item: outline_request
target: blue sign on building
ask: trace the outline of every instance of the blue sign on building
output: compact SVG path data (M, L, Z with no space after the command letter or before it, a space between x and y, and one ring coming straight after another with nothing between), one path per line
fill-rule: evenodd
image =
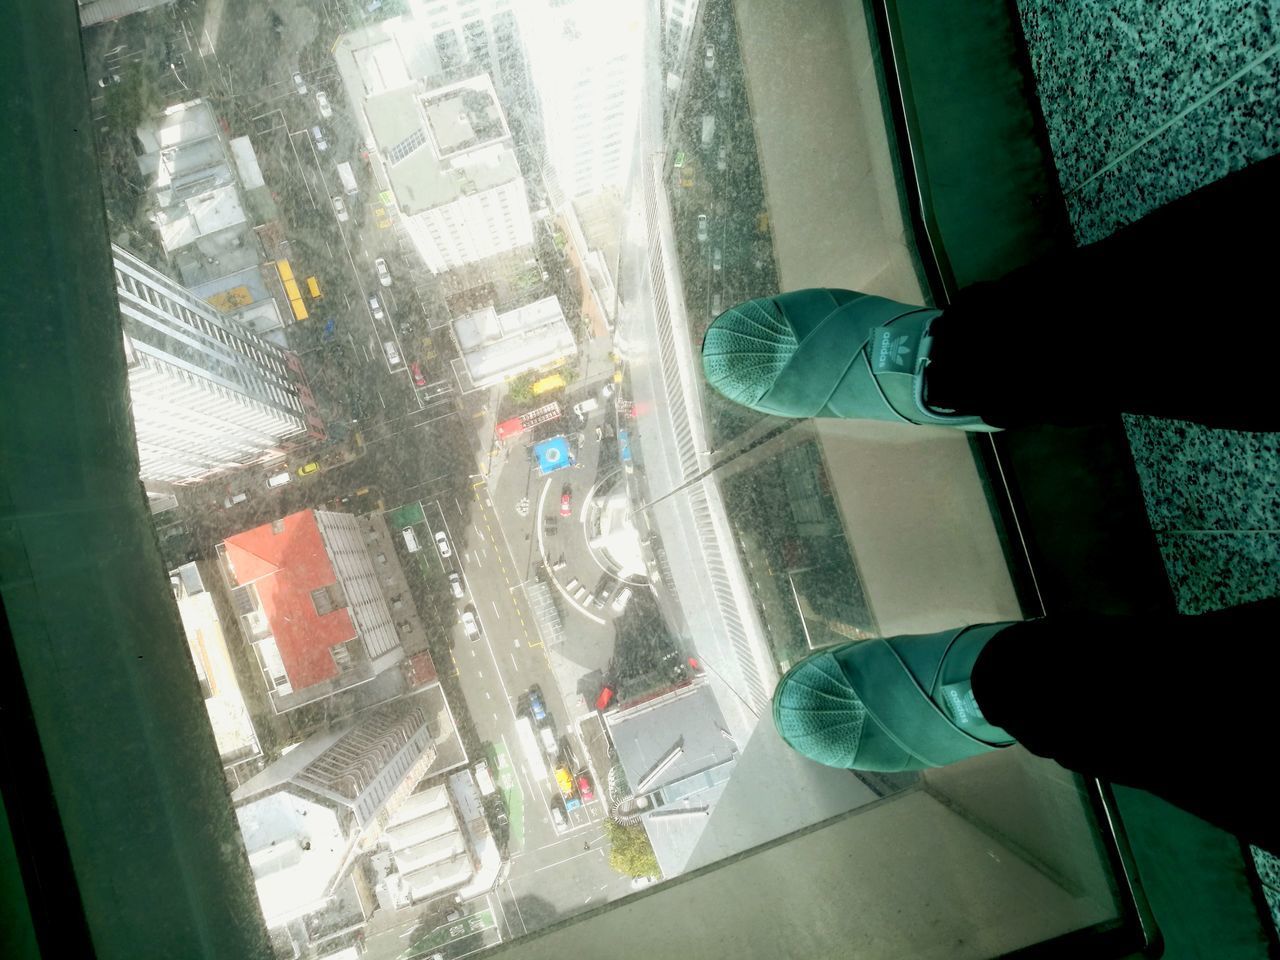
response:
M546 475L558 470L573 466L568 441L564 436L559 436L535 445L534 452L541 474Z

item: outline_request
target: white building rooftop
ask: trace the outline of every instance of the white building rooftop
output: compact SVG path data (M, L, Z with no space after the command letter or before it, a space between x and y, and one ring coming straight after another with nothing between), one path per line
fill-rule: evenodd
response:
M557 298L553 295L499 315L492 307L461 316L454 321L454 332L466 369L475 387L489 386L562 357L576 355L577 346Z

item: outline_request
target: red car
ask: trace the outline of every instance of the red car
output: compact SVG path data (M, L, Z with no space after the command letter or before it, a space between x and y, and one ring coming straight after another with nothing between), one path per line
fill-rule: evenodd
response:
M606 709L613 698L615 693L614 689L610 686L603 687L596 700L596 709L602 711Z
M410 366L411 373L416 387L424 387L428 384L421 371L419 363L415 361Z
M587 802L594 800L594 792L589 778L584 774L577 777L577 783L581 800Z
M560 517L570 517L572 512L571 501L571 491L565 490L562 494L560 504Z

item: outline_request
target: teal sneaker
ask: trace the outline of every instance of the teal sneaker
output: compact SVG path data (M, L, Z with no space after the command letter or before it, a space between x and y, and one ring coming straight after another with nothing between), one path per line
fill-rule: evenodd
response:
M946 426L979 431L995 430L978 417L931 407L925 397L924 382L931 344L929 323L940 311L846 290L813 288L747 301L720 314L709 327L702 346L703 369L708 382L728 399L763 413L792 418L821 417L867 419Z
M968 679L978 655L992 637L1011 624L1004 622L965 627L927 635L908 635L851 642L814 653L792 667L780 681L773 696L773 721L783 739L804 756L831 767L883 772L909 771L942 766L1012 744L1011 735L986 721L973 696Z

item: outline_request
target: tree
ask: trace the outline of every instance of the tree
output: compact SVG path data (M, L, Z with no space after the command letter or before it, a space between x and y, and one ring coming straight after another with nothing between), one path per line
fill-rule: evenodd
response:
M531 388L534 381L532 374L523 374L514 378L508 382L508 395L513 402L519 405L527 404L532 401L533 397Z
M660 869L647 834L641 825L623 826L611 820L605 820L606 833L610 846L609 862L612 869L623 875L633 877L658 876Z

